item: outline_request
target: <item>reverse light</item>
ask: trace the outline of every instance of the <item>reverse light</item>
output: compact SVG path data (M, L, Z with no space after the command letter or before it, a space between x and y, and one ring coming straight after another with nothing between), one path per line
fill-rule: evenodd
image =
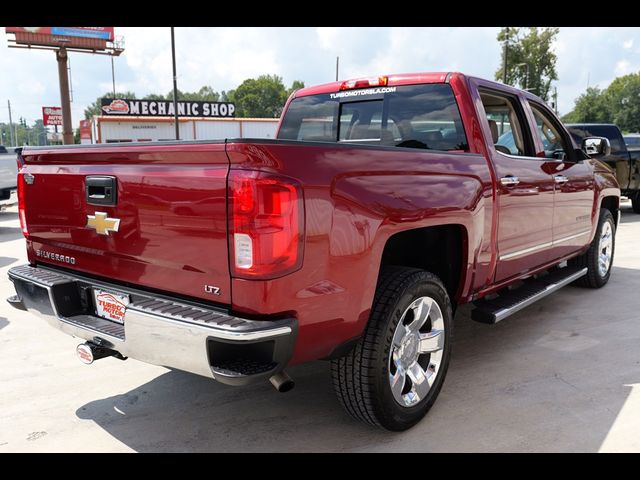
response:
M29 234L26 220L25 209L25 182L23 173L19 173L18 176L17 186L18 188L18 204L19 218L22 232L25 238L29 238Z
M304 228L304 211L301 186L293 179L255 171L241 170L230 170L228 183L230 251L232 276L239 278L260 279L268 279L280 277L299 269L302 263Z
M388 76L381 76L379 77L372 77L360 79L349 80L342 83L339 90L348 90L352 89L372 87L377 86L387 86L388 82Z

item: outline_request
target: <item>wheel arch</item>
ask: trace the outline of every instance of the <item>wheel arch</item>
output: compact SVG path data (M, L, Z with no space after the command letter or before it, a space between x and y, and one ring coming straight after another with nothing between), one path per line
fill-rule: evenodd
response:
M609 210L613 216L614 220L616 223L616 229L618 226L619 221L620 203L620 199L618 196L608 195L610 196L605 196L601 198L600 205L600 210Z
M380 272L386 266L400 266L418 268L431 272L440 278L446 289L453 304L461 296L466 280L468 268L467 267L469 255L468 248L469 242L467 228L462 224L444 224L404 230L393 234L385 242L380 262Z

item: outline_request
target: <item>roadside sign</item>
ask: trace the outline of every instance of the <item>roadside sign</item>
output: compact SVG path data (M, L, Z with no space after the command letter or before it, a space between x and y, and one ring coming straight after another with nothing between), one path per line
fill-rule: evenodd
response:
M60 107L42 107L43 117L43 122L45 126L58 125L63 125L62 108Z
M81 144L88 144L92 143L91 124L90 120L80 120L80 136Z

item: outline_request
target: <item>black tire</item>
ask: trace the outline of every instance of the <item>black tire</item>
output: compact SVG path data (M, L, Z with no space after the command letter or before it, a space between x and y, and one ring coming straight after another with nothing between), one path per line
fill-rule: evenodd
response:
M615 236L616 230L614 218L610 211L606 209L601 209L598 224L594 238L588 251L581 255L569 261L570 265L581 268L587 268L587 274L574 282L576 285L589 288L600 288L606 284L610 277L615 251ZM605 275L601 275L598 268L599 254L599 245L602 230L606 222L610 223L612 231L612 245L611 260L607 271Z
M342 405L351 416L366 423L394 431L402 431L411 427L421 420L434 403L442 387L447 371L450 358L453 335L452 306L447 292L440 279L432 273L417 269L402 267L389 267L381 272L368 324L363 336L357 344L346 356L333 360L331 366L334 388ZM389 381L389 359L394 332L403 314L413 301L424 296L428 296L435 300L440 308L444 322L444 345L440 366L434 381L428 392L417 404L408 407L400 404L394 398Z
M631 196L632 208L634 213L640 214L640 191L636 192Z

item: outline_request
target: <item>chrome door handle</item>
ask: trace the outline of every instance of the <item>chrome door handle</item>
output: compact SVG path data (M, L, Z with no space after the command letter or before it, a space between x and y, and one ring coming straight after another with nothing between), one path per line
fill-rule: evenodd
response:
M568 177L567 177L563 175L555 175L554 178L555 183L559 184L566 183L569 181Z
M519 184L520 182L519 178L514 176L505 176L507 177L503 177L500 179L500 183L504 186L514 186Z

